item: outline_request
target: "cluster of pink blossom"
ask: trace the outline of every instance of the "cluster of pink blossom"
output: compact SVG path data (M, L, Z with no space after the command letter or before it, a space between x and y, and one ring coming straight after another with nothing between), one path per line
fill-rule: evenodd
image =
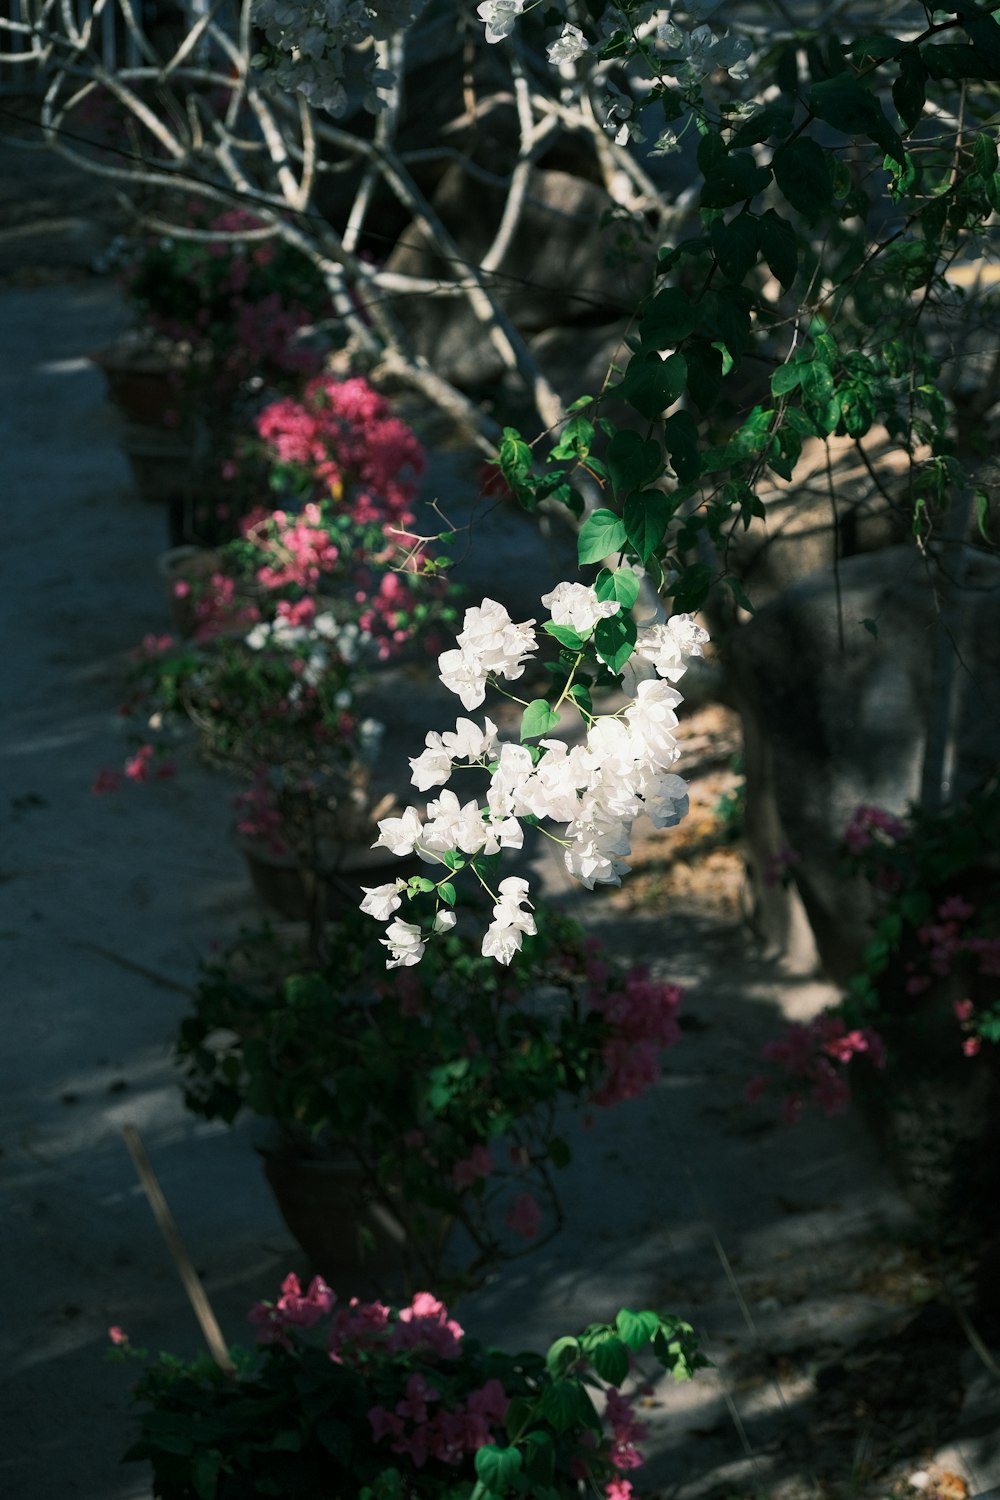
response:
M606 1392L605 1421L610 1429L613 1442L611 1462L621 1473L641 1466L645 1460L636 1445L647 1436L647 1427L635 1419L634 1398L612 1387Z
M596 1105L607 1106L628 1099L638 1098L661 1077L661 1056L663 1051L679 1042L681 1033L676 1019L683 993L678 986L652 979L645 966L636 966L629 970L621 988L595 984L588 993L588 1005L603 1016L614 1030L603 1046L603 1055L609 1074L594 1098Z
M314 1277L304 1292L296 1275L286 1276L277 1303L256 1303L249 1315L259 1343L293 1348L293 1331L312 1329L327 1319L326 1348L333 1362L370 1369L373 1358L413 1355L449 1363L459 1360L465 1331L432 1294L421 1291L395 1315L387 1304L351 1298L347 1306L337 1306L337 1297L321 1276ZM453 1468L501 1435L510 1400L499 1378L489 1378L459 1399L453 1394L446 1397L429 1372L414 1368L407 1374L399 1399L389 1405L379 1401L366 1412L373 1439L421 1469L433 1458ZM646 1427L636 1420L633 1398L614 1388L607 1388L604 1420L610 1439L606 1457L619 1476L642 1465L644 1459L637 1446L646 1435ZM632 1489L627 1481L616 1477L605 1486L606 1500L630 1500ZM572 1461L572 1473L583 1482L591 1478L590 1462L584 1453ZM585 1447L597 1447L593 1433L585 1433ZM126 1342L117 1328L110 1333L115 1342Z
M403 1397L391 1411L381 1405L372 1406L368 1414L375 1442L387 1440L392 1451L408 1457L417 1468L423 1468L429 1458L435 1458L451 1466L459 1466L466 1456L495 1441L495 1431L503 1421L509 1402L500 1382L494 1378L469 1394L464 1403L458 1403L449 1408L442 1404L441 1393L418 1372L409 1377Z
M412 524L416 482L426 466L425 452L408 425L392 414L387 400L360 376L341 381L322 375L308 384L302 399L286 398L269 404L258 415L255 426L277 462L306 469L315 485L317 497L334 494L349 503L352 518L360 524L378 524L397 534Z
M484 806L476 797L464 802L447 789L428 803L423 819L415 806L380 822L378 845L401 857L415 853L428 863L444 865L523 846L523 821L562 823L565 867L588 889L599 883L619 884L627 865L633 820L645 813L658 829L675 825L687 811L687 784L670 769L680 754L674 734L681 695L671 684L683 674L689 657L700 654L707 635L688 615L637 632L634 655L656 675L638 682L633 697L619 713L597 716L585 708L586 734L582 745L540 734L557 719L545 702L542 732L528 730L526 738L540 738L539 747L499 740L495 724L460 718L453 732L427 734L423 753L411 759L412 783L421 791L446 786L456 768L478 768L489 776ZM501 603L488 599L467 611L455 647L439 656L440 678L470 710L484 702L487 684L518 680L538 645L533 620L515 623ZM511 877L501 882L481 951L507 964L526 934L534 931L526 881ZM565 582L543 597L555 630L571 631L584 649L600 622L619 613L619 601L599 599L595 589ZM419 962L426 938L420 927L394 916L403 902L404 881L366 889L362 910L391 924L386 937L390 967Z
M268 559L257 568L256 578L263 587L273 590L293 585L308 590L316 589L323 575L334 570L340 551L331 539L319 506L308 502L300 514L289 514L280 508L261 517L259 512L246 517L241 524L241 534L256 545Z
M856 1057L864 1055L878 1069L884 1068L887 1056L884 1043L878 1032L869 1027L848 1030L842 1017L825 1012L807 1023L794 1023L778 1038L767 1043L762 1050L762 1057L779 1069L778 1078L786 1088L790 1079L796 1086L784 1098L785 1119L792 1124L799 1118L807 1098L829 1116L843 1113L850 1104L850 1089L845 1075L848 1067ZM746 1084L744 1096L749 1103L757 1102L776 1079L766 1074L758 1074Z
M337 1306L336 1295L320 1275L313 1278L304 1294L298 1277L292 1272L281 1285L281 1295L276 1303L261 1301L252 1308L248 1319L258 1330L258 1342L287 1344L290 1329L314 1327L322 1318L330 1317L326 1346L331 1357L341 1362L357 1362L367 1351L380 1350L390 1353L417 1352L452 1361L460 1356L464 1330L451 1316L443 1303L428 1292L419 1292L394 1315L388 1306L378 1301L367 1303L353 1296L347 1305Z
M869 848L876 840L874 835L883 835L879 842L897 843L906 833L906 826L900 819L875 806L863 805L855 810L843 834L843 841L850 853L857 855Z
M977 907L961 894L954 894L940 902L932 920L921 925L916 932L917 941L925 952L920 958L908 961L905 988L908 995L916 996L928 990L936 979L946 978L965 962L971 961L974 974L988 978L1000 977L1000 937L978 933L971 929L979 913ZM976 1056L981 1049L982 1038L974 1029L976 1007L972 999L964 998L953 1003L953 1010L963 1032L962 1048L966 1056Z
M189 601L194 617L193 638L199 642L206 641L224 631L236 631L251 625L260 619L260 610L254 603L238 595L236 581L230 576L216 570L206 579L192 581L186 578L176 578L170 590L177 601Z
M278 857L288 853L289 847L283 835L285 822L274 801L273 793L264 774L259 774L250 787L236 794L233 799L233 806L236 813L236 833L262 846Z

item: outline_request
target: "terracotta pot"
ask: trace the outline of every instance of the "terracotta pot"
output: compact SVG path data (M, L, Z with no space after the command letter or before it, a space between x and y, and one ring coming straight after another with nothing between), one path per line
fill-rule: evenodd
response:
M346 850L336 864L318 872L302 865L294 854L281 855L273 853L260 845L238 838L237 842L246 859L254 891L261 902L290 921L331 921L357 909L361 898L360 885L378 885L421 872L426 867L415 857L409 860L394 857L385 850L358 846Z
M129 423L123 429L120 440L131 470L136 491L143 500L158 504L189 503L203 471L207 447L204 432L196 426L173 430L157 426Z
M169 430L178 426L186 374L191 364L190 355L168 341L146 338L140 333L126 334L114 344L91 355L91 361L100 368L105 378L109 398L128 422Z
M447 1217L425 1210L408 1215L396 1194L376 1194L357 1161L344 1148L307 1156L283 1136L279 1141L257 1148L263 1158L265 1175L285 1224L307 1256L311 1265L340 1293L372 1288L399 1293L412 1292L438 1264L452 1228Z

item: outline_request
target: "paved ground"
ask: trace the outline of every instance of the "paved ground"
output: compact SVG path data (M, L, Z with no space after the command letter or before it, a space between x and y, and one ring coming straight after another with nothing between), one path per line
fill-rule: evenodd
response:
M109 339L123 320L113 287L85 275L58 280L24 264L0 297L0 445L5 520L1 604L6 650L0 697L0 1241L5 1286L0 1331L0 1495L9 1500L147 1500L144 1475L116 1467L128 1440L127 1373L104 1364L107 1325L122 1324L139 1345L193 1351L199 1336L122 1145L121 1125L137 1123L228 1338L242 1338L244 1309L300 1260L265 1191L248 1133L195 1124L184 1113L167 1050L201 954L255 914L242 864L229 843L227 797L211 774L188 767L180 779L109 799L90 795L95 769L122 756L116 709L127 648L167 620L153 561L166 542L164 514L135 500L88 353ZM899 1474L935 1463L962 1474L975 1495L1000 1485L996 1391L910 1245L915 1226L858 1124L816 1121L789 1132L739 1102L761 1041L785 1015L806 1014L825 998L822 986L782 975L731 921L689 909L628 916L597 897L578 897L548 867L543 878L621 951L646 958L687 988L688 1031L655 1095L584 1134L567 1185L568 1229L557 1242L507 1267L458 1311L470 1329L508 1344L538 1343L627 1302L687 1313L704 1333L718 1368L656 1406L651 1480L662 1496L882 1494ZM530 589L526 558L540 555L531 530L494 519L469 560L469 578ZM389 754L415 753L424 704L390 719ZM556 543L540 554L544 584L566 575ZM442 499L458 501L456 459L441 466ZM900 1405L904 1374L926 1363L932 1372Z

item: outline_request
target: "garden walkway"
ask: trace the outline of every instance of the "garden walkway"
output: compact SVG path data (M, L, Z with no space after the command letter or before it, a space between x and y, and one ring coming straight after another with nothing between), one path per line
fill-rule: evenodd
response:
M121 1324L137 1345L193 1352L200 1336L122 1144L122 1125L137 1125L228 1339L245 1339L244 1310L300 1261L264 1187L247 1128L212 1128L185 1115L168 1050L200 957L256 915L240 858L230 843L227 790L211 773L188 764L178 779L99 798L89 791L97 769L122 760L117 707L128 647L168 621L153 561L165 544L164 514L135 500L89 353L109 340L124 320L113 286L87 274L35 276L36 251L0 293L4 669L0 686L0 1237L4 1286L0 1324L0 1496L15 1500L148 1500L142 1471L116 1465L129 1440L127 1371L104 1363L107 1326ZM915 1225L857 1121L807 1121L792 1131L740 1101L761 1043L787 1017L807 1014L824 1001L824 988L760 956L738 922L695 900L627 909L607 898L571 892L553 864L539 876L614 947L686 986L686 1032L653 1096L576 1135L566 1191L568 1226L559 1239L508 1266L456 1310L469 1330L507 1345L538 1344L625 1304L675 1310L696 1324L717 1367L687 1387L659 1392L651 1408L651 1490L683 1500L704 1494L882 1495L916 1469L957 1473L974 1496L1000 1490L1000 1417L990 1380L914 1244ZM500 580L548 586L566 574L560 540L540 546L530 521L508 514L475 536L466 578L503 596ZM388 753L402 770L431 722L423 703L389 722ZM447 509L461 503L458 459L448 457L429 484Z

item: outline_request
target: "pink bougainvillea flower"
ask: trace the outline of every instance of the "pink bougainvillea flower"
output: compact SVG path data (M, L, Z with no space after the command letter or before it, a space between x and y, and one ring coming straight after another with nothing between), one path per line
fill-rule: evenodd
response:
M113 1344L117 1346L124 1346L128 1344L129 1340L128 1336L120 1326L116 1325L112 1325L107 1331L108 1337Z
M117 770L102 768L97 774L91 789L94 794L103 794L117 792L121 786L121 775Z
M506 1216L506 1224L524 1239L532 1239L537 1236L541 1215L537 1202L531 1193L524 1193L519 1196Z

